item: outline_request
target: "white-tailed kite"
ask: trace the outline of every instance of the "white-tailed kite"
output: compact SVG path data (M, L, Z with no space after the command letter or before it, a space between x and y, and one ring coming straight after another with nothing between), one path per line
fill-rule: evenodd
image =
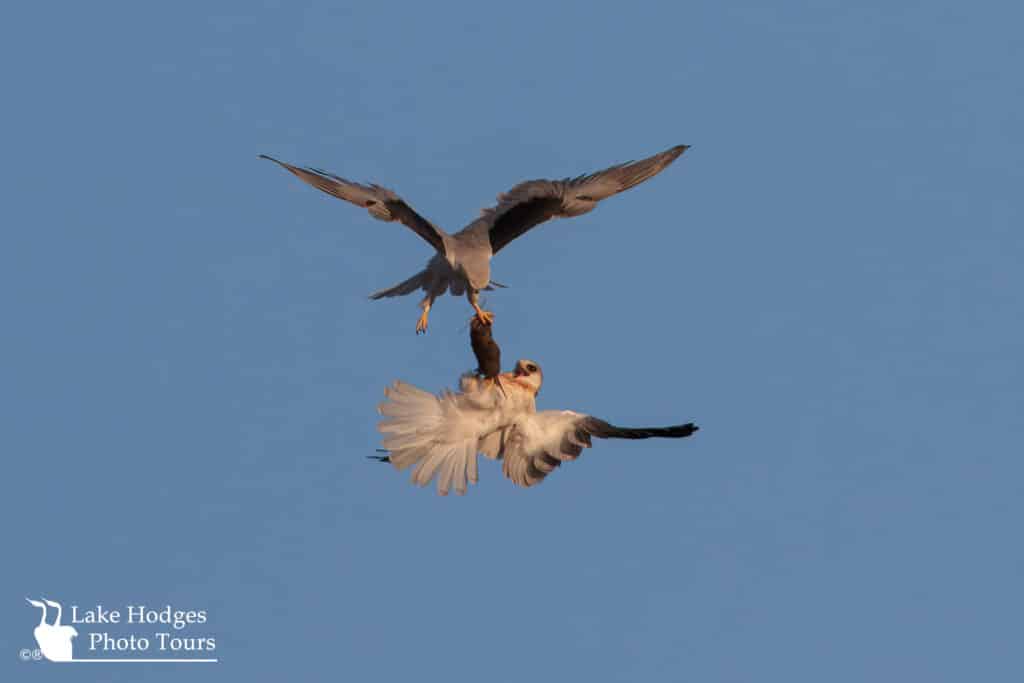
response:
M487 379L468 373L460 377L460 392L445 391L436 395L399 381L385 389L386 400L378 407L384 417L379 426L388 455L376 458L391 463L399 470L412 467L412 482L423 487L436 477L438 493L445 496L453 488L459 494L465 494L468 483L478 482L477 455L503 460L503 473L516 484L525 487L534 486L564 462L576 459L585 447L591 447L591 437L604 438L643 439L654 437L677 438L689 436L699 429L692 423L660 428L619 428L595 417L570 411L536 411L535 398L542 384L542 372L535 362L521 359L513 370Z
M426 332L429 313L435 299L447 290L454 296L466 295L479 320L485 323L492 321L492 314L480 308L478 293L499 285L490 279L490 259L510 242L534 227L553 218L579 216L592 210L599 201L631 188L661 172L687 149L688 145L680 145L648 158L613 166L597 173L559 180L533 180L521 183L499 196L497 206L482 210L480 217L455 234L449 234L421 216L393 191L375 184L358 184L319 169L297 167L265 155L259 156L275 162L305 182L333 196L366 208L373 217L385 221L400 221L431 245L437 251L423 270L397 285L371 294L371 299L399 296L423 289L425 296L420 305L422 312L416 326L417 333Z

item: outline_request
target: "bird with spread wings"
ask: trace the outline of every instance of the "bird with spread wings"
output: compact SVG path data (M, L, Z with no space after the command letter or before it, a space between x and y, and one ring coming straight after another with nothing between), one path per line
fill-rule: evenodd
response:
M367 209L372 217L385 221L399 221L424 239L436 252L423 270L393 287L371 294L371 299L399 296L422 290L426 293L420 305L422 312L416 324L416 333L426 332L430 310L436 298L447 291L456 296L466 295L480 322L490 323L494 314L482 309L479 303L479 292L500 284L490 281L490 259L512 241L532 228L553 218L578 216L589 212L602 200L629 189L658 174L688 149L688 145L679 145L642 160L620 164L592 174L558 180L534 180L523 182L499 196L497 205L483 210L478 218L457 233L449 234L422 216L390 189L374 184L358 184L320 169L294 166L265 155L259 156L278 164L305 182L331 195Z
M699 429L694 423L654 428L623 428L589 415L566 410L536 411L535 399L544 379L538 363L520 359L512 372L500 373L500 352L490 333L491 326L474 319L471 324L471 342L479 363L478 372L461 375L459 392L445 391L436 395L398 380L385 389L386 400L377 408L384 419L378 424L388 456L372 456L379 460L393 464L398 470L412 469L412 482L423 487L436 478L438 493L446 496L452 488L460 495L466 492L468 484L478 482L478 454L503 461L503 473L515 484L526 488L535 485L563 463L577 459L594 438L644 439L688 437Z

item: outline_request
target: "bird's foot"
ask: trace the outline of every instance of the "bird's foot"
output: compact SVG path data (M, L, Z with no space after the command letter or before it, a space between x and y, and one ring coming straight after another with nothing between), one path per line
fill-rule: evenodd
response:
M488 326L492 325L494 318L494 314L479 307L475 304L474 308L476 312L476 319L483 325Z
M416 334L425 334L427 330L428 325L428 321L429 311L424 310L420 317L416 325Z

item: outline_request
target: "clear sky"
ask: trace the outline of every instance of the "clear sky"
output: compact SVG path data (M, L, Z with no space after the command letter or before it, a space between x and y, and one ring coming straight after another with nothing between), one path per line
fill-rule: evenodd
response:
M1021 681L1024 472L1024 270L1020 6L1010 2L555 3L507 3L17 3L0 20L3 85L3 248L0 252L4 554L0 678L7 681L475 680L708 681ZM414 336L418 297L370 303L365 295L415 273L430 251L413 233L310 189L256 155L262 153L391 186L430 219L455 231L519 180L584 173L683 143L694 147L663 174L582 217L547 224L509 247L495 262L494 278L511 286L487 297L507 364L528 356L546 369L540 408L574 408L624 425L697 421L702 431L688 441L603 442L532 490L515 489L488 460L469 496L443 498L364 458L378 447L375 406L393 378L438 391L471 366L465 300L440 299L427 337ZM25 596L85 606L141 604L208 611L204 634L216 637L218 665L80 665L18 662L39 616Z

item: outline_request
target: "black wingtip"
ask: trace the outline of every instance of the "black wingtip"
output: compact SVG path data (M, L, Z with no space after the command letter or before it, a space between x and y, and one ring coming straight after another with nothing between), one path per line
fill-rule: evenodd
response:
M700 429L693 423L689 423L664 427L642 427L638 428L626 427L618 427L590 415L580 423L586 432L597 438L644 439L653 438L681 438L690 436Z
M676 425L660 429L657 428L649 430L649 435L671 438L682 438L690 436L700 429L695 423L687 423L680 425Z
M370 455L365 458L379 462L388 463L390 462L390 456L382 456Z
M669 151L674 153L677 157L685 152L692 147L691 145L681 144L683 145L678 145L670 149Z

